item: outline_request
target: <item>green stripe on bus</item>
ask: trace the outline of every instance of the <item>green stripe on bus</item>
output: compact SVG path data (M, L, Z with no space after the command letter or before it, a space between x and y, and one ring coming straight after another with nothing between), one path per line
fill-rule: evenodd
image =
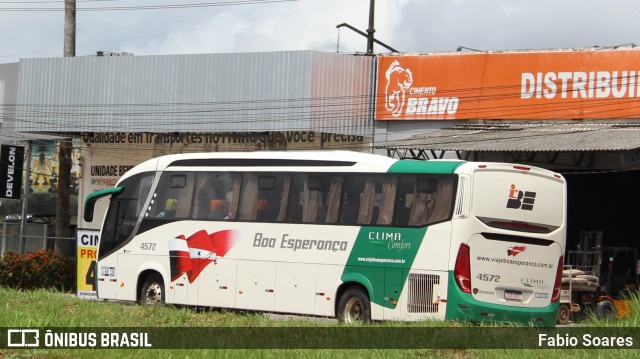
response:
M447 307L445 316L445 320L452 320L476 322L485 321L504 321L515 322L525 324L531 324L536 326L553 327L556 325L559 306L558 302L552 303L547 307L539 308L508 306L508 303L502 304L495 304L478 301L469 293L462 292L458 287L455 281L453 271L450 271L448 275Z
M395 308L397 301L401 294L409 272L427 230L427 227L415 228L397 228L363 227L360 230L341 277L342 282L353 282L358 283L365 287L369 292L371 302L375 303L387 308Z
M453 174L456 168L465 163L464 161L432 161L410 160L400 160L396 162L389 168L388 173L417 173L440 174Z

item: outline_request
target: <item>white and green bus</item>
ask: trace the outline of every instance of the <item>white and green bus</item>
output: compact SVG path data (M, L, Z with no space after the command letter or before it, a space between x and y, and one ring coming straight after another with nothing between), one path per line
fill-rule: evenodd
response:
M96 270L98 298L133 301L144 304L167 303L203 307L229 308L339 318L346 321L447 319L477 321L517 321L552 327L556 322L566 229L566 184L563 176L541 168L501 163L485 163L450 160L421 161L392 159L382 156L345 151L304 151L296 152L207 153L167 155L144 162L128 171L113 188L93 193L86 199L84 217L90 223L96 201L111 196L101 231Z

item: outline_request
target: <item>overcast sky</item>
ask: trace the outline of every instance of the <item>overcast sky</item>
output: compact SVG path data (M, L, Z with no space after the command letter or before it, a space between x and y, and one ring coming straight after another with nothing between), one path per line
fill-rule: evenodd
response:
M347 28L336 29L336 25L346 23L363 31L367 29L370 0L93 0L77 0L78 9L153 5L254 3L246 4L162 10L77 11L77 56L93 55L98 51L128 52L141 55L316 50L331 52L352 53L366 51L366 39ZM489 50L589 47L596 45L613 46L640 41L640 1L633 0L375 0L375 38L402 52L454 51L459 46ZM63 56L63 11L26 11L40 8L63 9L65 0L0 0L0 63L15 62L22 58ZM388 52L383 47L375 46L375 52ZM7 11L18 7L20 11Z

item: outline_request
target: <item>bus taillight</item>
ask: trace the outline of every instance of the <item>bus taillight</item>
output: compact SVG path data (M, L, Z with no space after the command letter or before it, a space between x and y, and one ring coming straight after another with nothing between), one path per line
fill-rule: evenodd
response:
M560 289L562 280L563 262L563 256L560 256L557 269L555 281L551 302L555 302L558 301L560 294L561 290Z
M454 277L458 286L463 292L467 293L471 293L471 284L470 279L471 275L470 270L470 259L469 246L465 244L461 244L457 256L454 272Z

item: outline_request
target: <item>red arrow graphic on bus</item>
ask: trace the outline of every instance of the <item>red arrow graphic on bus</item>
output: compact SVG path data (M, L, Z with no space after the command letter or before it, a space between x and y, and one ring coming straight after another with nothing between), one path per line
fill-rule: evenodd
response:
M515 256L525 251L526 247L527 246L511 246L513 247L509 247L507 252L508 256Z
M215 264L217 258L224 257L229 250L236 244L239 237L237 231L229 230L220 231L209 234L204 230L200 230L187 238L183 235L179 235L169 241L171 281L175 281L181 276L186 273L190 283L193 283L205 267L212 262Z

